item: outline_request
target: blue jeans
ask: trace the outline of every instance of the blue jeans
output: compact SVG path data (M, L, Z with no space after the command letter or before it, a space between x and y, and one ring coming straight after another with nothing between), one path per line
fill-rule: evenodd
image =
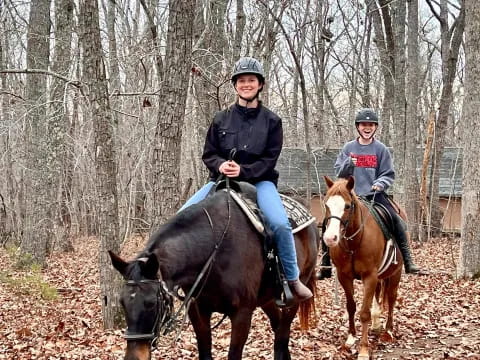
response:
M255 184L257 191L257 203L265 218L274 234L274 238L277 246L278 254L282 262L287 280L295 280L299 278L299 271L297 261L294 239L289 221L276 187L271 181L261 181ZM204 199L214 184L214 182L209 182L199 190L178 210L181 211L187 207L197 203Z

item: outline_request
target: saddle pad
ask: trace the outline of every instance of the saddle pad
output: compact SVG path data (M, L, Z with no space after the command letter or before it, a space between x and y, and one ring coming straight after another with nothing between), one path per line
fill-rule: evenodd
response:
M288 216L292 224L292 229L293 233L298 232L308 226L316 220L310 213L306 207L298 201L284 194L280 194L281 199Z
M309 212L305 206L296 200L286 195L280 194L281 199L292 226L292 231L294 234L308 226L316 220ZM231 196L250 220L259 233L264 233L264 228L262 222L258 215L256 206L246 199L240 194L230 189ZM226 191L226 189L222 189L222 191Z

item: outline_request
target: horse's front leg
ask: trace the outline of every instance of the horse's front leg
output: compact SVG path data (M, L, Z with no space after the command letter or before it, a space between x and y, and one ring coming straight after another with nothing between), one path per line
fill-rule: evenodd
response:
M359 314L360 318L362 331L359 351L358 360L369 360L369 349L368 336L369 328L371 317L371 308L373 299L377 285L378 279L376 275L371 274L363 277L363 287L364 291L363 298L362 307Z
M196 335L198 351L199 355L199 360L211 360L213 359L211 351L212 343L212 338L210 320L211 320L212 312L204 310L195 302L190 308L188 314Z
M354 293L353 278L352 278L341 273L338 273L338 279L345 293L347 310L349 319L348 318L349 324L349 331L347 339L345 343L346 347L351 347L355 342L355 337L356 333L355 326L355 318L354 318L356 310L356 304L354 298Z
M291 360L289 349L289 343L291 327L291 324L298 310L298 304L288 309L280 310L273 301L261 307L269 318L272 329L274 333L274 360Z
M241 308L234 313L230 317L232 330L231 331L231 338L228 356L228 360L241 360L244 346L247 340L247 339L251 324L251 319L253 314L254 308Z

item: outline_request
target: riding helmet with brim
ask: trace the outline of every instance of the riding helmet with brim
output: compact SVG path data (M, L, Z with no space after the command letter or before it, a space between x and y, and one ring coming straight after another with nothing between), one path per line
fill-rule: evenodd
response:
M357 112L355 119L355 124L357 124L363 122L368 122L378 124L379 122L378 116L374 110L370 108L363 108Z
M238 77L243 74L252 74L256 75L261 83L265 83L265 77L263 67L261 63L256 59L252 57L241 57L236 63L233 70L231 78L232 83L235 84Z

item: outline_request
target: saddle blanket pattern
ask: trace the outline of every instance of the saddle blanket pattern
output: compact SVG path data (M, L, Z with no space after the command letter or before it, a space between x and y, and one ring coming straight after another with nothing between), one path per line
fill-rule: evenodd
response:
M308 226L316 220L316 218L312 216L306 207L298 201L284 194L280 194L281 199L292 227L292 231L294 234ZM263 233L264 227L256 212L256 205L249 200L246 199L235 191L231 190L230 193L232 197L237 203L255 227L260 233ZM226 191L226 188L221 190Z
M290 220L292 224L292 230L294 234L298 232L308 226L316 220L310 213L306 207L298 201L284 194L280 194L284 207Z

